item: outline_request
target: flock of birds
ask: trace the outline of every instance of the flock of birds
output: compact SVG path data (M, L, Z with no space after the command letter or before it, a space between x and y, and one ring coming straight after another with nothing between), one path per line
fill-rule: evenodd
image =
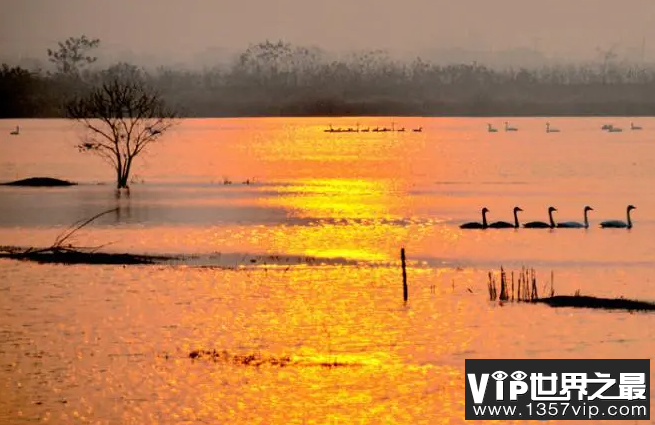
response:
M395 124L393 122L391 127L379 127L369 128L371 127L360 128L359 124L354 128L350 127L344 128L333 128L331 124L329 126L324 132L331 133L347 133L370 132L406 132L406 127L395 128ZM602 131L612 132L621 132L624 130L611 124L606 124L601 127ZM560 130L552 126L550 122L546 122L546 133L559 133ZM517 132L519 129L510 125L506 120L504 123L504 131L509 132ZM487 131L491 133L495 133L499 131L491 123L487 123ZM631 122L630 125L630 130L642 130L643 128ZM20 127L16 126L15 130L11 131L10 135L20 135ZM413 132L422 132L424 127L418 127L410 130ZM150 130L153 135L161 133L159 130L153 130L149 127L146 129Z
M372 128L368 127L360 128L359 124L354 128L350 127L346 128L333 128L330 123L329 128L325 129L324 132L331 133L348 133L371 132L406 132L406 127L395 128L395 123L392 123L392 127L374 127ZM419 133L423 131L423 127L412 128L411 131Z
M594 209L589 206L584 206L584 222L571 221L556 223L553 217L553 212L558 210L552 206L548 208L549 222L537 221L530 222L523 224L523 228L547 228L551 229L556 228L589 228L588 212ZM517 212L524 211L518 206L513 209L514 219L514 223L503 221L488 223L486 215L489 211L485 206L482 210L482 222L469 222L459 226L463 229L503 229L508 228L519 229L520 225ZM628 205L627 210L627 221L617 220L611 220L600 222L600 228L624 228L631 229L633 226L630 214L636 207L632 205Z
M604 124L600 129L611 133L617 132L621 132L624 130L620 127L616 127L612 124ZM559 133L560 130L552 126L550 122L546 122L546 133ZM504 132L515 132L519 129L510 125L506 120L504 123ZM491 133L497 133L499 130L490 123L487 123L487 131ZM643 128L631 122L630 125L630 130L642 130Z

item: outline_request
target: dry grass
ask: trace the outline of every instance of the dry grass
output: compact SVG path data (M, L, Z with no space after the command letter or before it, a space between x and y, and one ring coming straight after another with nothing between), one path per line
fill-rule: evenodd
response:
M518 273L518 277L516 281L514 271L511 272L511 281L508 277L504 267L501 266L499 276L490 271L488 274L488 285L489 299L492 301L515 301L532 302L539 299L537 279L537 274L534 268L523 267ZM554 274L551 270L551 274L550 297L554 296ZM500 284L500 291L498 291L498 281Z
M573 296L560 295L555 297L554 282L554 272L551 271L549 296L540 298L538 292L538 285L537 274L534 268L523 267L518 274L518 279L515 285L515 273L511 271L511 282L502 265L499 274L488 272L488 291L490 300L504 302L511 301L535 303L542 303L554 307L564 307L587 308L611 310L638 311L655 311L655 304L649 302L619 298L603 298L581 295L579 288ZM543 287L543 292L547 291L547 283ZM500 284L500 291L497 289Z

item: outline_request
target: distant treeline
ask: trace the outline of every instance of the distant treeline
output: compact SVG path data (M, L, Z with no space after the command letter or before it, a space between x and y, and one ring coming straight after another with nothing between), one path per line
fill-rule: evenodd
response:
M196 117L250 116L420 115L424 116L563 115L655 115L655 69L619 62L608 56L597 64L542 67L538 69L493 69L480 64L439 65L418 59L410 63L393 60L382 51L371 51L332 61L319 50L266 41L248 48L231 65L202 71L183 71L161 67L153 71L142 71L149 83L163 95L164 99L179 108L184 116ZM0 71L0 117L62 117L64 101L88 84L102 71L86 69L78 74L38 71L3 65Z

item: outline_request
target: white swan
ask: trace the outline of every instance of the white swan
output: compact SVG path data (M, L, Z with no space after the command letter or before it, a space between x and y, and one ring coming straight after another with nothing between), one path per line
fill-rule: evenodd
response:
M642 130L642 127L640 126L635 126L633 122L631 122L631 130Z
M494 222L492 223L487 227L496 229L513 228L519 228L520 226L518 218L518 213L519 211L523 211L520 207L516 206L513 211L514 217L514 222L513 224L508 222L502 221Z
M20 133L20 127L18 126L17 125L15 130L10 132L10 135L19 135Z
M518 128L509 126L509 124L506 120L505 123L505 131L508 132L513 132L518 131Z
M551 206L548 210L549 218L549 223L537 221L524 224L524 228L554 228L557 226L556 225L554 221L552 213L557 210L557 209Z
M553 133L560 132L560 130L556 128L552 127L551 126L550 122L547 122L546 125L546 132L549 133Z
M600 223L601 228L625 228L629 229L633 228L630 214L631 210L636 209L632 204L627 207L627 222L622 221L618 220L614 220L604 221Z
M584 223L577 222L573 221L565 222L558 223L557 226L559 228L589 228L588 215L588 211L590 211L594 209L589 206L585 206L584 211Z
M485 207L482 210L482 223L476 222L471 222L465 223L461 225L460 226L461 229L484 229L488 228L487 218L486 217L486 213L490 211Z
M493 125L489 123L488 125L487 123L488 128L488 132L490 132L494 133L498 131L497 129L492 126Z

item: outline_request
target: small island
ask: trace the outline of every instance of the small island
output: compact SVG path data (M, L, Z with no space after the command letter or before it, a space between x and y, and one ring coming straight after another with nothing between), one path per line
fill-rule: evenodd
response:
M11 186L43 187L57 187L72 186L77 185L77 183L59 179L47 177L33 177L24 179L5 183L1 183L2 185Z

